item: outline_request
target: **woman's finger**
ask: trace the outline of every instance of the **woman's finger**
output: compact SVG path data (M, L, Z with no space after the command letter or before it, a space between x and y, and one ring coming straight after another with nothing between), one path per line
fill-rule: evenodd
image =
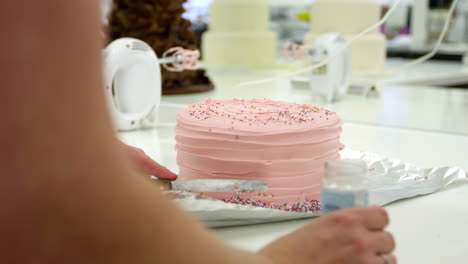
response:
M364 263L375 264L397 264L397 260L395 256L393 255L374 255L369 257L363 261Z
M395 241L392 234L388 232L384 232L378 231L380 232L371 232L370 235L370 239L372 243L373 247L375 253L380 254L387 254L392 253L395 248Z
M383 230L389 223L389 218L388 214L384 208L377 206L371 206L367 207L364 207L348 209L343 210L351 213L359 215L364 226L365 227L370 230Z
M163 166L159 164L148 156L147 156L143 150L125 144L125 150L134 164L135 164L136 168L141 171L145 174L154 176L160 179L169 180L173 180L177 179L177 175L172 172Z
M169 180L175 180L177 179L177 175L170 171L170 170L159 164L147 156L145 154L142 162L142 166L148 174L156 177L160 179Z

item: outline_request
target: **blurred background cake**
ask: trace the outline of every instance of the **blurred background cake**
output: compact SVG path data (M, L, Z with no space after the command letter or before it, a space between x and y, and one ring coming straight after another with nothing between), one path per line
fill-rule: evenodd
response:
M209 30L203 35L202 46L202 50L204 63L211 65L267 65L276 62L276 34L269 30L269 8L266 0L215 0L210 7L210 23L208 27Z

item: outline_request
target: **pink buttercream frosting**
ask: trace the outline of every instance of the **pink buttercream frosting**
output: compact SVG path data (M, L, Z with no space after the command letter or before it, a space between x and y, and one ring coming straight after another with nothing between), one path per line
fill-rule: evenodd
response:
M267 100L214 100L208 99L204 102L193 104L180 111L177 117L176 138L177 161L180 167L179 177L184 180L191 179L257 179L268 183L268 189L264 194L248 193L242 194L245 198L260 200L267 203L298 203L308 200L319 200L324 161L338 158L338 151L343 148L339 140L342 123L336 113L315 106ZM207 193L207 195L220 199L227 199L240 194L232 193Z

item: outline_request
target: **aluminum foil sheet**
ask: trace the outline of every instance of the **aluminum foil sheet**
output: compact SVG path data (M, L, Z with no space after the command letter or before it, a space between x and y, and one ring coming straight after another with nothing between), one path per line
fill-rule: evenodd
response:
M447 186L457 180L468 178L468 174L460 168L452 167L419 168L415 166L399 160L393 160L371 153L353 151L349 149L344 149L340 154L343 159L361 159L369 166L369 190L370 204L377 205L384 205L398 200L427 194L435 192ZM273 209L228 203L192 193L184 192L178 192L175 201L187 211L191 213L208 227L220 227L246 225L316 217L320 215L315 213L289 212Z

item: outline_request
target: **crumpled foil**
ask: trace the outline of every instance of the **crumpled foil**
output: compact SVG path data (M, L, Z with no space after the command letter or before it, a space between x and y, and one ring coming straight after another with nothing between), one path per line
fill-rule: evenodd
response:
M368 165L369 169L368 179L369 181L369 203L375 205L384 205L398 200L427 194L435 192L447 186L456 180L468 178L468 174L460 168L452 167L419 168L415 166L399 160L393 160L371 153L353 151L349 149L344 149L340 154L342 159L361 159ZM315 217L320 215L315 213L293 212L289 212L273 209L228 203L192 193L186 192L178 192L175 201L187 211L193 215L208 227L220 227L246 225L281 221Z

